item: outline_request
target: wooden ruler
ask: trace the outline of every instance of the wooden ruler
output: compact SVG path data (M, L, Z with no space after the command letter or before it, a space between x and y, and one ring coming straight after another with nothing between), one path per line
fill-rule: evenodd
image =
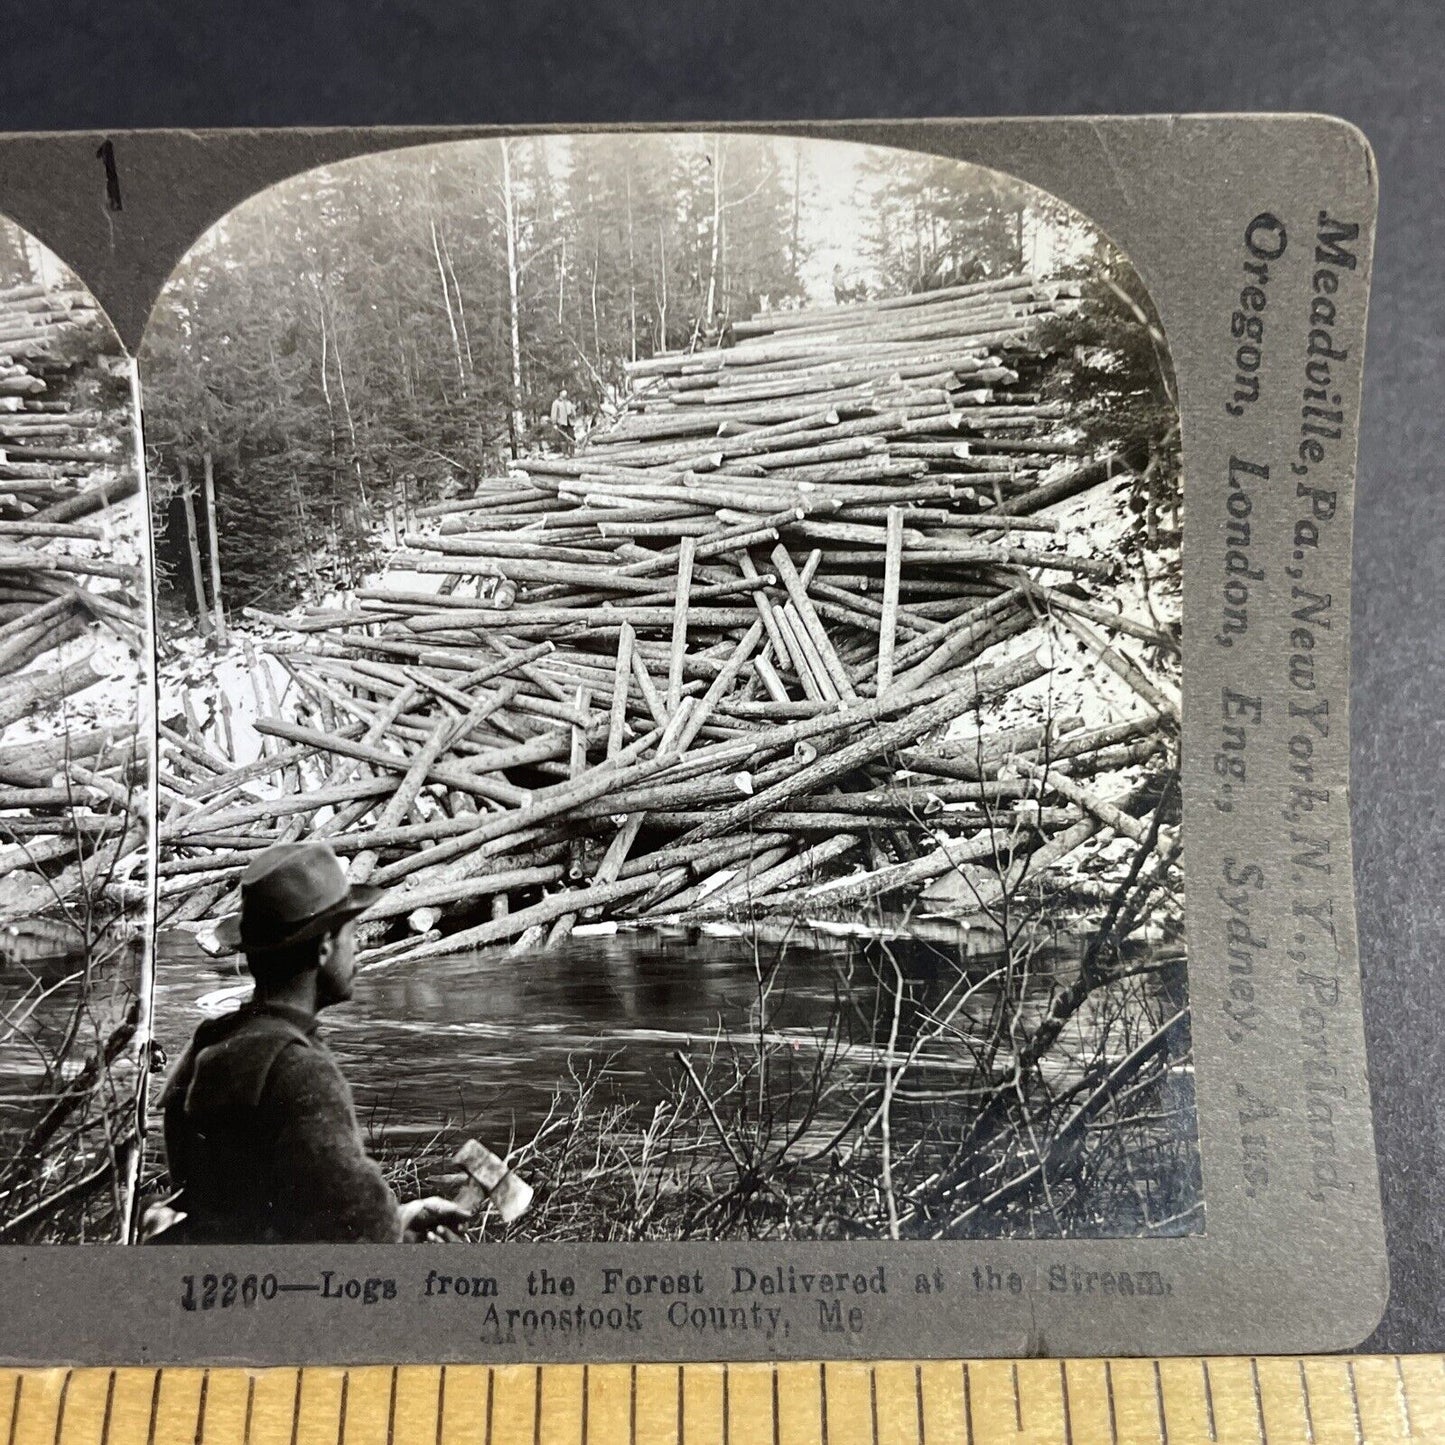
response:
M367 1367L247 1370L234 1368L0 1370L0 1431L6 1445L581 1445L927 1445L993 1445L993 1441L1049 1445L1237 1445L1375 1445L1411 1441L1445 1445L1445 1355L1352 1357L1068 1360L666 1365Z

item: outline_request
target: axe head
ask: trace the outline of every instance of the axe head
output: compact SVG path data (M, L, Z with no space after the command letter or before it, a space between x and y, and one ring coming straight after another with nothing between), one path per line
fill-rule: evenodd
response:
M510 1223L526 1212L533 1198L532 1187L510 1170L502 1159L475 1140L467 1140L458 1151L454 1161L466 1172L467 1178L456 1198L456 1202L470 1213L474 1213L489 1201L497 1210L503 1222Z

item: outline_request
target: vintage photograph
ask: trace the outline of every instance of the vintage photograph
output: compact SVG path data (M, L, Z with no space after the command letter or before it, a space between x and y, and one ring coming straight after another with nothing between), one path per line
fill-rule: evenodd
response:
M150 1063L148 1005L150 658L146 516L138 461L134 369L97 303L69 269L19 227L0 217L0 856L0 1243L115 1241L132 1229L141 1161L139 1134Z
M1203 1233L1206 1219L1195 1117L1179 787L1182 499L1178 407L1168 343L1140 275L1090 219L1036 188L979 166L884 147L734 134L654 133L455 141L312 169L250 198L212 228L176 268L150 320L139 359L155 573L158 716L156 923L148 1142L133 1201L110 1164L105 1206L159 1243L449 1239L601 1241L1153 1237ZM118 776L88 754L86 815L123 828ZM69 478L89 437L70 433L28 464ZM28 480L4 528L82 516L68 500L27 512ZM12 616L53 593L16 580ZM13 843L75 850L61 828Z

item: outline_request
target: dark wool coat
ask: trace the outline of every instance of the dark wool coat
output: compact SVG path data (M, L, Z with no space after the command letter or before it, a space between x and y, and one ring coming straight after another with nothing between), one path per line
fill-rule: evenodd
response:
M188 1215L178 1237L164 1242L221 1242L230 1243L398 1241L402 1234L397 1202L375 1162L366 1155L349 1088L330 1052L316 1035L316 1019L296 1009L254 1001L232 1015L202 1024L170 1077L162 1097L166 1154L172 1181L183 1193L172 1203Z

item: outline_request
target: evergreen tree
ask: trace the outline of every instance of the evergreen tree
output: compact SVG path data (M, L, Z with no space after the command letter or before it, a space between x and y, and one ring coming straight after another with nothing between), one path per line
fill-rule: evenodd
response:
M1130 503L1140 520L1139 537L1152 545L1179 530L1182 470L1176 384L1166 338L1147 292L1131 264L1114 246L1096 235L1086 254L1072 265L1065 279L1078 291L1078 302L1040 327L1039 340L1050 356L1044 387L1046 397L1067 403L1071 423L1092 450L1116 452L1138 475Z
M858 203L871 218L867 249L883 295L909 294L1026 270L1027 217L1041 194L1007 177L970 166L966 171L950 159L897 152L879 152L866 166Z

